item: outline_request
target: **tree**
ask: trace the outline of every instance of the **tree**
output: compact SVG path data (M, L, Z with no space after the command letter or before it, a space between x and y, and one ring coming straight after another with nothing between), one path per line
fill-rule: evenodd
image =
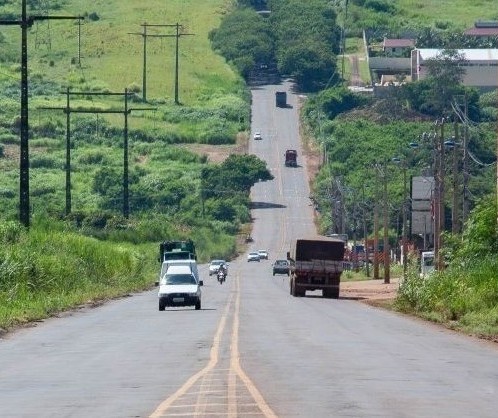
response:
M249 194L251 188L256 182L260 181L271 180L273 176L266 167L266 163L254 155L238 155L232 154L221 164L217 166L208 166L203 168L201 173L203 198L209 198L214 197L223 198L240 193Z
M469 116L471 109L475 120L479 117L479 112L477 104L478 97L473 90L462 85L462 81L465 74L465 70L463 64L466 58L455 50L444 50L434 58L428 59L426 63L428 71L428 76L421 80L412 83L408 83L402 86L401 95L410 105L412 109L437 117L446 116L452 113L451 103L456 96L465 94L467 92L469 99Z
M465 73L465 69L462 65L465 61L464 55L455 50L444 50L434 58L428 59L426 63L429 75L427 78L430 87L428 97L432 103L434 110L441 115L446 114L451 108L451 102L453 98L458 92Z

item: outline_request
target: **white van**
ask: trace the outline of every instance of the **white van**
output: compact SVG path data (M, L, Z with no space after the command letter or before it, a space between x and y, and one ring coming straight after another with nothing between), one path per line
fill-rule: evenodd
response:
M201 309L201 287L204 283L194 276L190 266L184 265L174 265L168 267L166 272L160 277L158 294L159 302L159 311L164 311L167 306L195 306L196 311Z
M435 260L434 251L425 251L421 253L420 270L420 277L422 278L426 277L430 274L435 270Z
M158 281L156 281L156 286L158 285L160 280L164 275L167 271L170 266L188 266L198 282L200 281L199 273L198 272L198 268L196 260L191 259L167 260L162 263L161 270L159 276Z

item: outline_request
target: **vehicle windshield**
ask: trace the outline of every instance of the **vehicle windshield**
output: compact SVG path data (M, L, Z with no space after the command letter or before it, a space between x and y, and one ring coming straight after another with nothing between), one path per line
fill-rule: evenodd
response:
M168 285L188 285L193 284L193 285L197 284L196 279L190 274L180 274L168 275L166 274L163 278L162 283Z
M288 265L288 264L287 260L277 260L276 262L275 260L275 265Z
M213 260L211 263L211 265L220 265L226 263L222 260Z

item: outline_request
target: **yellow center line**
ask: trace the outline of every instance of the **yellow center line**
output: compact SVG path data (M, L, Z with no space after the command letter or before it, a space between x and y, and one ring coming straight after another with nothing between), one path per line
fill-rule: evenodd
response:
M159 418L170 408L172 404L184 395L198 380L200 378L212 370L218 362L219 352L219 347L223 332L226 325L228 313L233 301L233 294L231 294L224 311L215 335L210 352L210 360L206 367L188 379L183 386L179 388L176 392L160 404L156 409L149 417L152 418Z
M261 394L249 377L246 374L240 366L240 356L238 346L239 326L240 304L240 280L237 274L236 282L237 290L236 294L237 294L235 305L235 311L231 341L231 360L230 365L245 385L251 394L261 412L268 418L277 418L277 416L266 402Z

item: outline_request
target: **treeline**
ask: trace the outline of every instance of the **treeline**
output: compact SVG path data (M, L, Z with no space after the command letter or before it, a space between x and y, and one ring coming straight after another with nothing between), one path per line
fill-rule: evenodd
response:
M322 0L311 0L304 2L297 0L270 0L264 4L259 1L239 1L239 6L230 14L224 18L219 28L212 31L210 37L214 49L224 56L246 79L255 70L275 65L281 75L293 77L297 85L304 91L318 91L335 78L338 82L336 71L336 55L339 51L340 43L340 30L336 21L336 13L328 1ZM270 11L269 15L257 13L264 5Z

